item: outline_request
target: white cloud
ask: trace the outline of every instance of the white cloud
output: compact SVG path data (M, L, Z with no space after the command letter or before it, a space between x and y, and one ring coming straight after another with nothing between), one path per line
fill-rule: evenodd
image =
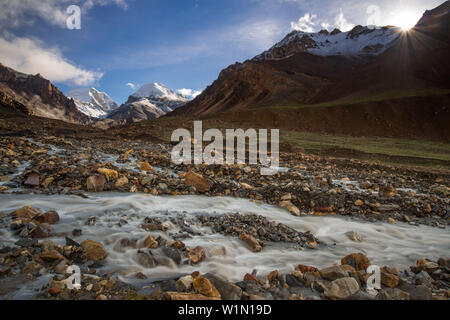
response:
M312 33L313 31L314 33L314 27L316 24L313 20L317 19L317 15L308 13L307 12L304 16L299 18L297 22L291 22L291 29L294 30Z
M128 83L125 85L132 89L136 89L137 85L133 83Z
M183 95L187 97L191 97L193 99L202 93L202 91L196 91L191 89L183 88L176 91L178 92L178 93Z
M0 14L0 25L4 28L14 28L23 25L29 25L34 23L36 18L40 18L50 24L65 28L68 15L66 11L69 5L79 5L81 8L81 13L84 14L94 6L104 6L112 4L116 5L126 10L128 7L125 0L38 0L2 0Z
M349 31L355 27L355 25L347 21L342 10L343 9L341 9L339 14L336 16L335 21L335 26L339 29L344 32Z
M29 74L35 74L39 73L44 77L55 82L61 82L70 84L74 84L78 86L87 86L99 80L104 74L82 69L66 59L62 55L58 48L44 48L42 42L36 39L28 38L23 38L11 36L7 38L0 38L0 55L1 63L18 71Z

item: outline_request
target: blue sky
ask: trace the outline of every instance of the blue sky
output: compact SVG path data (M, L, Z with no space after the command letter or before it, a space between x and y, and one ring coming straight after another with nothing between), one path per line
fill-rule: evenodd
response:
M81 87L93 87L106 92L120 104L141 85L152 82L160 82L175 90L189 89L193 92L202 90L216 79L221 70L231 64L251 58L270 47L292 30L317 31L325 27L331 30L336 26L346 30L358 24L367 25L369 20L381 25L399 24L406 19L418 20L425 9L432 9L445 1L441 0L384 0L374 1L325 0L88 0L3 0L0 15L0 62L23 72L34 74L38 72L54 82L64 92ZM73 4L81 7L81 30L68 30L66 23L67 15L66 8Z

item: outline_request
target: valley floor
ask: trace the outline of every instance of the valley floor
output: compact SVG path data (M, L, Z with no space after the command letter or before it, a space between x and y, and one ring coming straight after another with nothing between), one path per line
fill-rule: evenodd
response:
M66 138L46 134L4 135L0 140L1 239L0 254L0 294L7 299L207 299L214 298L245 299L448 299L449 290L449 240L447 230L449 218L449 171L444 168L415 168L320 156L296 152L281 154L281 170L276 176L261 176L257 166L189 166L172 164L170 157L171 145L126 139L110 140L96 132L82 132L76 137L69 125ZM382 267L382 290L368 293L366 286L368 259ZM81 265L82 291L66 289L64 273L67 265Z

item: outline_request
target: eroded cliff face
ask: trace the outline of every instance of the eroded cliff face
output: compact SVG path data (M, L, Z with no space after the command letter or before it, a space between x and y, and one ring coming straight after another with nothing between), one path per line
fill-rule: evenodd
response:
M91 123L90 119L78 110L73 100L68 98L56 87L48 80L44 78L39 74L35 75L29 75L17 72L0 64L0 90L4 101L12 101L23 106L19 108L22 113L48 118L61 120L72 123L87 124Z

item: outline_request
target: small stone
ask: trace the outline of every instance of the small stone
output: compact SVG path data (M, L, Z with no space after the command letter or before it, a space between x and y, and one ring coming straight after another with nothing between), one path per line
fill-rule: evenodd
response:
M361 200L356 200L354 204L359 207L363 205L365 203Z
M248 234L244 233L242 233L239 237L240 239L248 244L254 252L260 252L262 249L262 247L256 239L252 236Z
M155 171L151 165L148 162L144 161L146 162L142 162L140 168L143 171L150 171L154 172Z
M155 249L159 247L159 243L156 241L152 235L150 235L145 239L144 244L146 248L148 248Z
M397 224L396 220L390 217L387 219L388 223L393 224Z
M358 242L362 242L363 240L363 238L361 234L355 231L350 231L345 234L351 241Z
M48 290L49 294L50 294L54 296L55 296L61 293L62 289L61 291L61 288L57 287L52 287Z

